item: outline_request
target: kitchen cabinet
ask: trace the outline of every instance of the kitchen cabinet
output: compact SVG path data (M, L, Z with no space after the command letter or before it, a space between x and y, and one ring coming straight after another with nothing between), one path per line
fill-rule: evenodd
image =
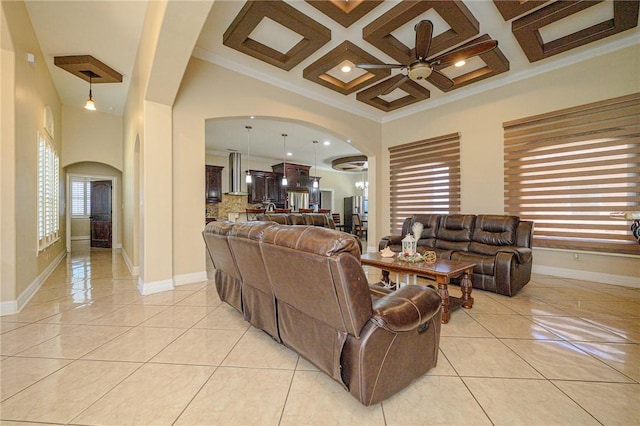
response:
M296 189L311 188L312 183L309 174L310 166L296 164L294 163L280 163L272 166L273 171L279 173L286 175L288 182L287 189Z
M220 202L222 198L222 173L223 167L219 166L207 165L205 167L205 177L206 187L205 192L206 202L211 203L216 202Z
M283 174L273 172L250 170L252 181L248 186L248 202L251 204L256 204L266 202L271 202L277 205L284 203L285 195L280 183Z

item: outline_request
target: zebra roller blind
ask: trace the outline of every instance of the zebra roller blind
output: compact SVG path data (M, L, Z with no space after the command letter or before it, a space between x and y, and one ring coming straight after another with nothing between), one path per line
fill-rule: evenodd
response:
M613 212L640 211L640 93L504 123L505 212L535 221L534 246L635 254L640 254L640 246L631 235L630 222L610 217Z
M417 213L432 213L443 214L460 212L460 136L458 132L442 136L390 147L390 228L392 233L399 233L405 218Z

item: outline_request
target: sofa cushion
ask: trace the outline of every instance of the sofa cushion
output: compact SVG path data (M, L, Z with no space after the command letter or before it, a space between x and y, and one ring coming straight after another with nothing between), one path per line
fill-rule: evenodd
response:
M519 217L515 216L491 215L478 215L475 222L475 226L473 231L472 240L479 243L496 246L509 245L515 245L516 233L519 222Z
M492 255L484 255L473 252L454 252L451 256L451 260L461 261L475 263L476 265L473 269L474 273L477 273L487 275L494 275L496 257Z
M423 229L421 234L417 239L435 239L437 235L438 228L440 221L440 215L434 214L415 214L412 218L412 225L417 222L419 222L423 225ZM411 229L408 231L411 232Z
M441 249L459 251L468 251L475 219L475 215L469 215L451 214L443 217L439 226L435 246Z

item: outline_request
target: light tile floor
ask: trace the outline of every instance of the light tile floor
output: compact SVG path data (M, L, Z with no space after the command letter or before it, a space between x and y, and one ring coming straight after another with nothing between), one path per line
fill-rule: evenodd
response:
M66 257L21 313L0 318L0 425L29 423L99 425L151 424L156 425L357 425L493 425L640 425L640 290L538 275L514 298L474 290L474 309L454 311L450 323L443 325L438 366L393 397L375 406L365 407L309 363L243 321L239 313L220 301L211 282L183 285L170 292L141 296L121 257L108 251L79 248ZM367 270L371 281L378 279L379 271Z

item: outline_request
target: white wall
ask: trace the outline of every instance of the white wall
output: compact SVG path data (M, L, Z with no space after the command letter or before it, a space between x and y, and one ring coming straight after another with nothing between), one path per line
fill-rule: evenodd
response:
M503 122L624 95L640 91L640 50L637 45L521 81L384 124L382 132L383 146L382 152L384 168L379 171L378 180L384 183L376 188L381 200L388 202L389 187L387 181L389 158L388 147L409 142L455 132L461 132L461 209L463 213L504 213L503 172ZM565 274L576 277L576 270L585 272L581 277L588 279L594 273L598 273L598 279L610 282L640 285L640 260L636 257L616 257L595 254L583 257L584 261L574 261L573 252L551 251L536 249L534 253L534 270L544 273ZM389 213L387 209L380 209L382 233L389 232Z

